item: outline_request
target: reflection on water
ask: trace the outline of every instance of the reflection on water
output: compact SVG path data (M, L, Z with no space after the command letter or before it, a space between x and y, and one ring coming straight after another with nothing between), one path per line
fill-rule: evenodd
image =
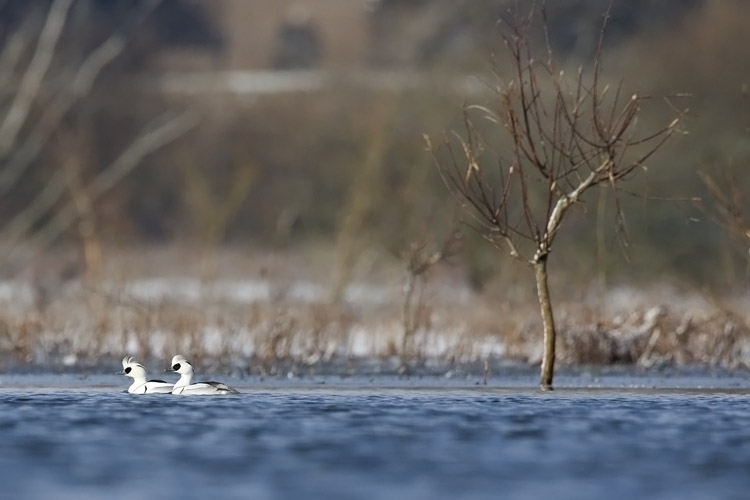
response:
M0 393L0 478L4 499L197 498L275 499L282 498L370 499L497 498L644 498L745 498L750 468L750 424L747 393L652 391L561 391L551 394L522 389L377 387L370 386L250 388L237 397L180 398L169 396L134 396L113 390L6 389Z

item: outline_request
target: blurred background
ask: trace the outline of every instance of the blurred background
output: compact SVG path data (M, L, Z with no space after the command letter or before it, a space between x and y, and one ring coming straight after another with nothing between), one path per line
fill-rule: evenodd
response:
M495 79L507 69L497 23L516 6L525 8L531 3L513 0L38 0L4 0L0 5L0 258L2 275L8 280L29 272L95 276L120 252L166 248L208 259L219 250L331 254L340 277L372 250L397 259L414 242L440 241L450 229L456 208L424 147L423 133L438 138L445 132L462 129L461 105L492 103ZM569 221L552 257L566 282L585 283L603 276L615 282L675 279L720 289L745 285L748 258L742 201L750 190L750 106L747 87L750 70L750 15L743 0L615 0L605 45L604 74L608 80L653 96L676 96L680 108L689 108L681 134L663 147L629 188L634 196L624 198L630 240L624 250L610 222L614 205L593 195ZM605 1L550 2L547 10L550 41L558 66L572 71L591 60L597 46ZM476 291L503 277L506 257L467 230L455 261L460 278ZM656 98L638 126L658 127L674 102ZM716 203L717 192L728 195L730 212L741 229L733 232ZM707 187L706 176L715 182L713 195ZM177 266L176 259L159 264Z

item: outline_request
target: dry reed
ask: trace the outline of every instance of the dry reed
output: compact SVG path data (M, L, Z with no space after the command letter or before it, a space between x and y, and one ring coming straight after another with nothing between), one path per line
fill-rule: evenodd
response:
M238 281L219 275L212 281L163 278L161 293L149 295L136 286L145 282L136 269L129 280L110 272L110 283L90 288L72 281L41 309L23 293L0 302L0 369L110 369L124 354L134 355L158 367L177 352L188 354L211 370L266 376L284 376L326 373L398 372L403 332L401 276L391 270L376 271L376 276L358 276L352 285L362 289L350 299L332 303L324 282L310 283L302 272L297 281L279 271L281 286L271 283L263 289L257 282L276 275L274 266L258 275L249 274ZM750 328L741 308L729 301L663 288L645 290L613 289L589 299L558 303L560 334L558 340L559 362L564 366L621 364L644 369L667 366L746 368L750 363ZM498 373L498 365L532 365L540 363L541 328L533 301L506 287L505 298L492 286L482 295L456 285L455 271L437 273L430 282L419 327L412 333L415 373L444 373L450 370ZM269 292L256 297L242 294L242 284ZM306 260L294 261L273 258L287 272ZM320 290L319 297L308 290Z

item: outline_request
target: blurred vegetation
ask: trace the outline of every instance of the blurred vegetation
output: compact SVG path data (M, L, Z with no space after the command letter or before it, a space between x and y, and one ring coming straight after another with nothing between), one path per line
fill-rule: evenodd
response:
M369 247L383 247L395 255L426 236L442 237L453 223L454 206L423 148L422 136L460 128L462 103L484 104L493 95L434 85L460 75L472 75L476 87L490 86L504 71L496 25L516 2L508 0L437 1L385 0L370 3L367 25L370 47L362 56L361 67L384 71L419 71L427 84L380 90L341 81L313 91L255 95L228 92L177 94L155 91L151 83L176 66L164 62L169 54L188 52L208 61L205 72L222 70L222 54L233 39L223 31L221 8L231 2L156 1L154 12L135 26L121 26L134 4L124 0L79 0L74 3L45 86L33 108L41 113L64 78L112 31L127 29L127 49L98 76L90 92L67 113L15 188L0 198L0 228L5 227L71 158L75 158L77 176L83 185L100 173L154 117L168 110L194 110L200 117L199 126L150 155L102 197L93 201L93 211L85 217L104 249L115 245L173 244L209 250L221 245L293 248L326 241L340 256L339 280L346 281L347 270ZM594 193L568 223L553 259L559 259L571 282L642 280L677 278L715 287L746 286L747 248L693 202L712 198L698 171L721 172L733 164L739 196L750 196L750 111L747 94L750 75L750 14L744 1L674 0L659 2L616 0L604 58L604 73L615 85L622 77L628 90L657 97L684 94L679 105L690 108L685 135L671 141L649 163L645 180L634 182L633 196L624 200L630 244L623 249L614 233L614 204L605 194ZM570 72L594 53L604 3L577 0L549 3L547 15L553 49ZM467 234L461 244L466 280L479 289L510 266L476 235ZM13 34L26 25L34 34L51 2L5 1L0 8L1 42L7 53ZM34 38L29 38L14 67L3 66L5 108L17 89L12 85L31 56ZM87 245L78 225L67 230L56 244ZM644 120L659 123L673 110L663 99Z

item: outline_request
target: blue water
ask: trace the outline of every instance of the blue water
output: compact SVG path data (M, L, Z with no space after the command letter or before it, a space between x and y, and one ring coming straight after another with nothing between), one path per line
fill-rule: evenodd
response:
M135 396L120 392L122 387L68 388L0 387L0 497L10 499L359 499L424 499L447 498L488 499L625 499L644 498L687 499L750 498L750 394L744 389L735 391L646 389L610 390L580 388L544 394L531 388L501 388L435 384L385 387L371 381L361 384L292 386L255 384L236 397Z

